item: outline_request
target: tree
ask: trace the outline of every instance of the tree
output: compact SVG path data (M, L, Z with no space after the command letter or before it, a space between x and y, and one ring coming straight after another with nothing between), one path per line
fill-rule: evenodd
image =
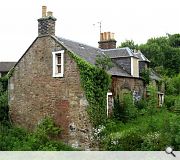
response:
M150 66L151 67L155 69L157 71L161 71L160 72L169 76L177 75L179 73L180 69L180 34L176 34L172 35L169 35L165 37L152 38L148 40L146 44L141 44L139 47L139 48L144 55L151 61ZM156 69L157 67L159 69L157 70Z
M180 34L176 34L172 35L168 34L169 40L169 42L170 46L178 48L180 47Z
M106 55L100 56L101 55L97 55L96 58L96 60L95 65L99 68L103 69L104 70L108 70L113 67L113 65L112 61L110 57Z
M131 40L126 40L125 42L122 42L120 46L117 46L119 47L117 48L128 47L133 50L136 50L134 49L138 50L138 45L133 42L135 41Z

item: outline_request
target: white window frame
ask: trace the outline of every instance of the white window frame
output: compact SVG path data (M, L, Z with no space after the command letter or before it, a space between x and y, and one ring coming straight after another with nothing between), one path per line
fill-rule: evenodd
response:
M131 59L131 74L134 78L134 74L133 61L133 57L131 57L130 61Z
M112 92L107 92L107 98L106 96L107 102L107 118L108 116L109 112L108 114L109 108L109 101L108 100L109 96L112 96Z
M64 75L64 50L59 50L61 51L52 52L53 58L53 75L51 76L56 77L63 77ZM58 64L58 55L61 55L61 64ZM58 70L57 65L61 65L61 71L59 74Z

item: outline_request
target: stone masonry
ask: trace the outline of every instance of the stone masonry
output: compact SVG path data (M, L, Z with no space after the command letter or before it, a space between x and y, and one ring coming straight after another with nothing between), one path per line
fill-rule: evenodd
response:
M129 77L121 77L113 76L112 79L112 91L114 96L116 96L122 93L124 91L122 90L127 90L132 92L133 94L134 90L140 97L143 97L145 92L145 90L144 83L142 79L131 77L133 78Z
M18 62L14 68L14 72L9 82L9 97L10 115L13 123L26 128L32 130L46 117L49 116L53 118L57 125L58 125L63 129L62 138L64 142L71 145L75 147L81 148L85 150L92 150L91 141L92 126L91 125L86 111L88 104L83 90L80 83L80 76L79 71L76 64L66 51L64 57L65 64L64 77L60 78L52 78L52 51L56 51L60 50L64 48L57 43L51 36L44 36L35 40L31 46Z

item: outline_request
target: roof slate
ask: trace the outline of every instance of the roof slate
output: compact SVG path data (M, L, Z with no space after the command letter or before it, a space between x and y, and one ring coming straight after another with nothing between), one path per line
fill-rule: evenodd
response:
M17 62L0 62L0 72L8 72L16 63Z
M103 50L103 52L111 58L128 57L133 57L138 58L136 54L134 54L134 52L130 49L127 47L123 48L121 48L111 49Z
M80 43L70 40L62 38L59 38L58 36L58 41L70 51L76 54L87 61L92 64L95 64L95 60L97 55L104 55L104 54L101 50L101 49L93 47L90 46L82 43Z
M161 78L155 71L151 70L150 74L150 78L153 80L160 81L161 79Z
M102 56L106 54L104 54L104 50L97 48L81 43L66 39L58 37L56 37L59 43L61 44L68 50L75 54L76 54L85 60L94 65L96 61L97 55L98 55ZM113 67L111 69L107 71L109 74L118 76L133 77L125 71L121 66L119 66L113 62Z
M134 54L139 58L139 61L142 61L151 62L140 52Z

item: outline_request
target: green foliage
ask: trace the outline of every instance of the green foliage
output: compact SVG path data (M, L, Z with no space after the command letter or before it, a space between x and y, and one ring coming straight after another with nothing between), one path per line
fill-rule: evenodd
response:
M144 44L139 45L135 44L133 40L126 40L124 43L123 41L119 47L128 47L133 50L135 49L137 50L139 49L150 61L150 67L160 74L163 75L173 76L178 74L180 70L180 34L176 34L172 35L168 34L168 35L163 37L151 38Z
M0 96L0 123L4 123L9 120L7 119L9 118L8 115L9 108L8 107L8 95L6 90L5 92L1 93Z
M99 68L103 69L104 70L108 70L113 67L113 64L109 56L105 55L102 56L98 55L96 59L96 61L95 65Z
M180 104L179 100L180 102L179 96L180 98L180 74L177 75L171 78L166 77L164 78L165 84L166 93L165 100L165 104L168 109L172 111L179 112L180 110Z
M123 105L125 109L125 116L128 118L127 121L135 119L137 116L137 109L134 104L133 99L133 97L131 93L127 93L129 94L125 94L123 97Z
M131 40L126 40L125 42L122 42L120 46L117 46L119 47L117 48L128 47L133 50L136 50L134 49L138 50L138 45L133 42L135 41Z
M173 34L175 35L171 35L164 37L152 38L148 40L146 44L143 44L139 46L139 48L146 57L151 61L150 66L154 69L158 69L155 71L160 71L160 75L161 74L172 76L178 74L180 69L180 47L179 34Z
M81 80L81 84L85 91L86 97L89 103L88 111L91 122L95 125L93 126L97 126L105 122L106 120L106 95L110 86L111 80L110 75L108 75L104 69L101 69L105 67L97 67L87 62L76 55L72 53L69 52L69 54L76 62L78 66L80 73Z
M177 97L177 96L170 95L166 95L165 98L165 102L164 102L166 107L167 107L168 110L172 111L175 105L175 101Z
M157 108L158 104L157 93L157 91L156 87L152 84L151 84L147 86L148 97L147 98L147 105L150 110L153 110Z
M125 124L120 123L117 121L110 121L106 124L104 129L101 134L101 144L102 150L111 150L116 151L114 150L123 151L143 151L148 150L146 151L164 150L166 146L171 145L176 149L174 150L179 150L180 148L179 142L180 134L180 125L178 122L180 116L169 112L165 110L159 110L159 111L155 113L152 115L147 114L144 116L140 116L136 119ZM153 129L152 127L153 124Z
M141 76L144 81L146 85L150 83L150 69L144 69L141 74Z
M114 106L113 110L114 118L123 122L125 122L135 119L137 115L137 108L135 106L133 102L133 98L131 93L127 93L123 94L120 98L120 96L117 96L114 101Z
M6 123L7 120L8 122L8 110L9 112L8 103L8 92L7 94L8 80L9 76L7 75L5 76L0 78L0 123Z
M175 76L172 78L170 83L173 83L171 84L173 88L173 92L171 92L175 95L180 95L180 73L176 76ZM170 84L169 83L169 85L170 85Z
M118 120L123 121L124 115L124 111L125 113L124 108L120 102L120 99L118 95L117 97L115 97L114 101L113 116L114 118Z
M56 151L65 150L69 151L70 150L74 150L73 148L57 140L54 140L52 139L59 135L60 131L60 129L55 126L53 122L50 118L47 118L42 121L42 122L37 128L37 130L33 132L29 132L22 128L14 127L10 126L0 125L0 150L3 151Z
M180 34L176 34L172 35L168 35L169 39L169 42L170 46L175 47L180 47Z
M48 117L44 119L43 120L38 127L36 131L38 134L39 132L41 137L41 133L43 135L46 135L52 137L58 135L61 131L62 130L58 127L56 127L54 121L49 117Z
M151 84L147 86L148 94L148 98L145 100L143 99L137 102L135 102L134 106L136 109L136 113L135 111L133 115L133 109L130 115L132 118L127 121L121 121L123 116L130 112L125 112L125 108L122 108L123 104L123 100L125 100L126 108L132 108L133 105L132 102L128 96L124 99L117 97L115 100L115 104L114 108L117 113L114 114L115 119L108 121L103 129L100 134L100 146L102 150L123 151L155 151L155 150L159 151L164 150L166 146L171 145L176 149L174 150L180 150L180 126L179 122L180 116L179 112L180 106L180 99L176 97L174 103L173 113L166 109L165 107L161 108L157 108L158 104L157 97L157 91L155 87Z

